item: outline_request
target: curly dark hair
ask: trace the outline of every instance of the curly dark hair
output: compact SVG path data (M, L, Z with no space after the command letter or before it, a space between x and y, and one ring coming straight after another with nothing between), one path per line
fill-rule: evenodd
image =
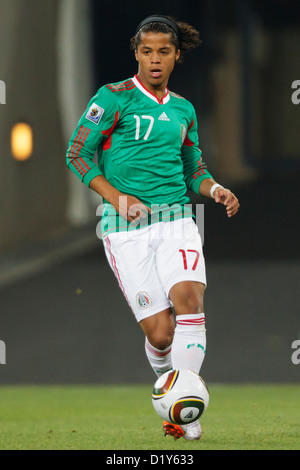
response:
M200 46L202 42L199 37L200 36L199 32L194 27L187 23L175 20L173 17L167 17L176 22L177 26L179 30L179 38L173 29L164 23L159 22L155 22L147 24L140 29L137 34L130 39L130 50L137 50L138 46L141 41L141 33L153 32L157 33L159 32L171 35L171 43L175 45L176 51L180 49L181 53L180 57L176 63L183 63L183 54L196 48Z

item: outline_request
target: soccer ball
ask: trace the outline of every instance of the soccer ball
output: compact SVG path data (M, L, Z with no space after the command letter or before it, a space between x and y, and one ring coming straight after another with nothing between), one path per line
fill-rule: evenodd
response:
M197 374L190 370L181 370L173 370L165 373L155 382L152 394L152 401L154 409L161 418L175 424L187 424L199 419L206 409L209 403L209 394L207 386L201 377Z

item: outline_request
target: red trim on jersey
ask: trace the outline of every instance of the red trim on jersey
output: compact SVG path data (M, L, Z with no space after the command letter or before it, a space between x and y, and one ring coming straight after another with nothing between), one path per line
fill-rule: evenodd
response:
M202 162L199 160L198 159L199 169L197 173L200 177L200 171L204 176L205 172L205 168L203 162Z
M145 87L141 81L139 79L137 75L135 75L135 77L136 79L143 88L156 99L159 104L163 104L163 100L166 98L169 93L169 91L167 87L166 90L167 90L165 94L161 99L161 100L158 99L156 95L155 95Z
M80 175L84 177L85 175L86 174L82 171L80 169L75 163L72 159L71 162L70 162L80 174Z
M103 150L107 150L111 148L111 144L112 134L115 127L117 123L119 117L119 113L118 110L115 114L115 117L113 125L108 130L104 130L103 129L102 134L108 137L104 143L103 144Z
M183 145L188 146L190 147L194 145L194 143L188 138L188 134L189 130L193 127L194 123L194 120L193 120L188 129L187 132L185 139L183 143Z
M121 91L130 90L136 88L136 86L134 85L130 87L129 86L117 89L115 89L108 87L111 92L113 93Z
M87 164L81 157L79 159L79 155L84 143L88 136L91 130L85 127L82 135L80 139L79 140L78 145L80 142L80 146L79 144L77 150L75 157L72 159L74 160L78 163L85 173L90 170L90 168ZM80 165L79 160L83 163L86 168L84 168Z
M87 164L79 155L85 141L90 131L91 130L83 126L82 125L79 129L79 130L72 146L69 152L69 156L70 162L81 175L81 176L85 176L85 175L90 169L90 168ZM76 151L76 155L74 156L75 151Z
M83 127L82 125L79 129L79 130L72 146L69 152L69 158L72 158L76 147L77 147L78 143L77 140L78 140L83 129ZM72 151L72 155L70 157L70 155Z
M199 168L193 175L193 177L196 181L197 177L196 175L201 176L201 172L203 176L204 175L205 175L206 166L200 159L198 160Z
M110 84L106 85L107 88L114 93L115 92L127 90L130 90L136 87L132 79L130 79L126 81L118 84Z
M132 83L132 78L131 78L127 80L121 83L125 84L129 84Z
M75 162L73 158L71 161L71 162L73 165L81 175L82 176L84 177L86 173L86 171L78 161Z

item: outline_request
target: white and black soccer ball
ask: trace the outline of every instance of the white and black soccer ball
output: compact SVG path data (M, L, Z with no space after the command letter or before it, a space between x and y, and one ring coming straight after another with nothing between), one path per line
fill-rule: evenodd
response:
M192 370L173 370L165 373L155 382L152 394L152 402L155 410L161 418L174 424L187 424L199 419L206 409L209 403L209 392L205 383L201 377Z

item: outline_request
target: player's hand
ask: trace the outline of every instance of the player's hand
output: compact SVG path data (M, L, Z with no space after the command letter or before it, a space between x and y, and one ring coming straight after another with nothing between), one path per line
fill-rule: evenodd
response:
M227 215L229 218L235 215L237 212L240 206L239 202L237 198L230 190L223 188L218 187L214 192L213 195L213 199L214 199L216 203L220 203L224 205L226 207Z
M152 210L138 199L136 197L122 193L109 183L103 175L99 175L92 179L90 183L90 188L92 189L100 195L113 206L118 213L126 220L130 222L134 221L138 223L140 219L148 217L148 213L152 214Z
M124 194L119 196L119 206L117 210L122 217L126 219L130 222L138 223L142 219L148 217L149 212L151 215L152 210L138 199L133 196Z

